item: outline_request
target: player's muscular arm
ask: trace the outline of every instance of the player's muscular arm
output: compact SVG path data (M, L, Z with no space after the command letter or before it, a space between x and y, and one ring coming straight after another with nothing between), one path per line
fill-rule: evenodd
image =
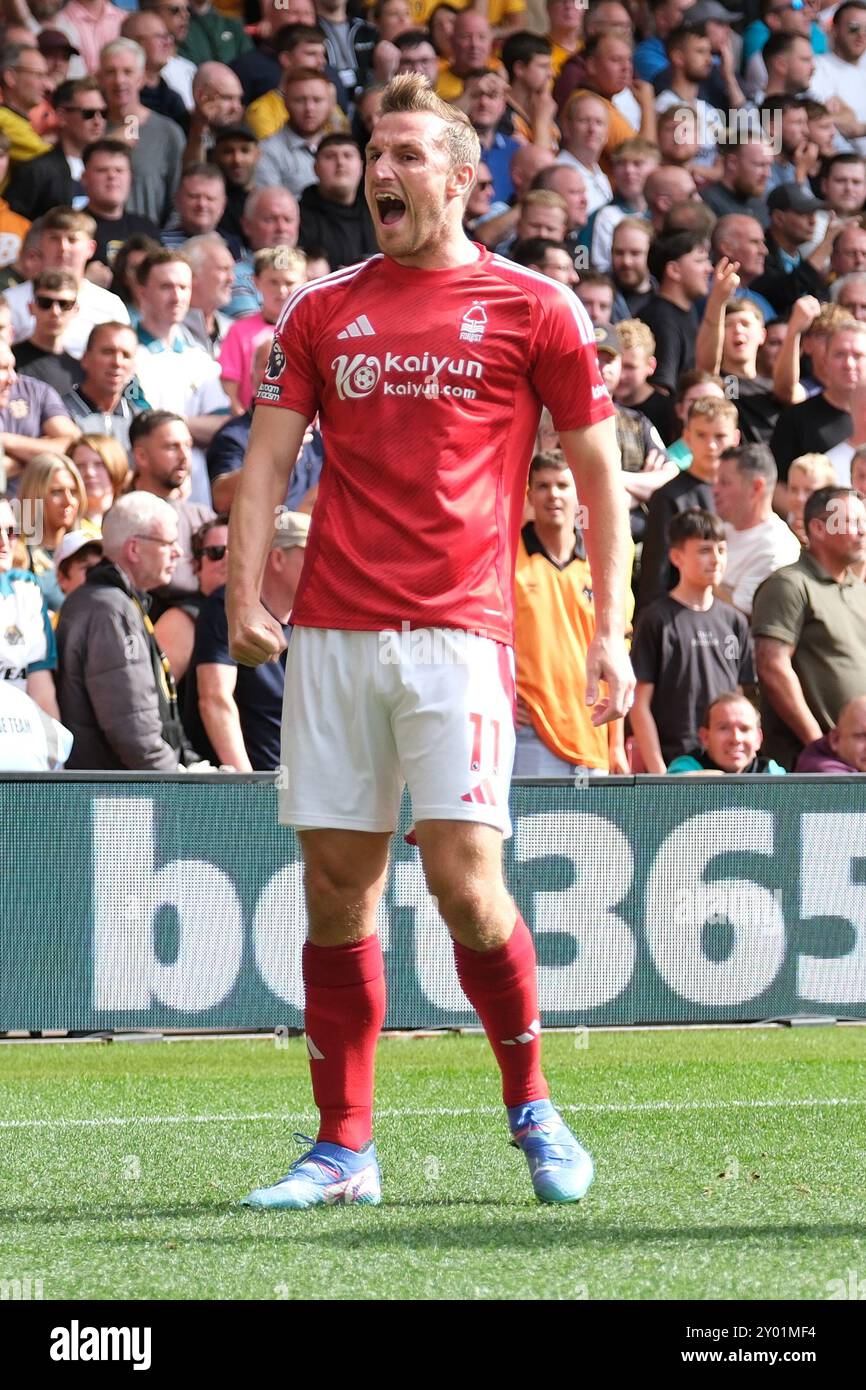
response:
M560 442L571 470L586 520L584 535L593 583L596 631L588 650L586 704L594 706L592 721L598 725L623 716L632 706L635 682L624 640L626 591L628 583L629 530L628 510L623 493L620 452L617 444L614 421L612 417L578 430L561 432ZM599 681L607 682L607 697L600 695Z
M227 594L230 654L237 663L253 666L278 658L285 645L281 626L266 610L260 600L261 582L274 531L275 518L285 496L308 422L297 412L260 403L254 413L246 457L233 502L229 527L229 576Z

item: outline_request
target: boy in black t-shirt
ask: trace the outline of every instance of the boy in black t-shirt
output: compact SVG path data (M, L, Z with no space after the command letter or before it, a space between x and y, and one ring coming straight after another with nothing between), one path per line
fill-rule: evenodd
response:
M705 708L718 694L755 683L749 623L743 614L714 597L714 588L723 578L726 554L723 524L715 514L696 508L674 515L669 528L670 560L679 570L679 582L668 594L652 602L641 615L636 627L631 656L638 683L630 721L646 772L662 774L673 759L689 751L698 743L698 730Z
M737 409L733 402L716 396L701 396L690 403L682 440L691 455L689 466L655 492L650 499L643 548L638 599L639 610L647 607L651 601L668 593L677 582L678 576L669 555L669 523L676 513L696 508L714 511L713 486L717 478L720 459L725 450L736 446L740 440Z

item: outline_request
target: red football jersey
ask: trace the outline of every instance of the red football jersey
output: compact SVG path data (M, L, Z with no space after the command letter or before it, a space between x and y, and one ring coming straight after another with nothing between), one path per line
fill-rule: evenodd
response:
M440 271L411 270L382 255L298 287L284 307L257 403L293 409L310 420L318 411L326 455L303 570L293 609L294 624L361 631L438 625L472 630L509 644L513 643L513 578L528 471L542 405L549 406L557 430L579 429L614 413L598 368L593 326L574 293L559 283L480 248L478 262Z

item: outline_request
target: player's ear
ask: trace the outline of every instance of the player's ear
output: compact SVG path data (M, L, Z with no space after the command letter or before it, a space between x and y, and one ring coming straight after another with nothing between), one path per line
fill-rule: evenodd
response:
M449 184L455 195L460 196L465 200L469 194L476 178L476 169L471 163L466 163L456 166L450 171Z

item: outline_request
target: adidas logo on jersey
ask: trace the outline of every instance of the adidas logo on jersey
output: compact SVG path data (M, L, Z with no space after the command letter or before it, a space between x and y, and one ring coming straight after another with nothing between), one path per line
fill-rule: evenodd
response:
M337 335L338 339L342 339L357 338L363 336L375 336L375 331L366 315L362 314Z

